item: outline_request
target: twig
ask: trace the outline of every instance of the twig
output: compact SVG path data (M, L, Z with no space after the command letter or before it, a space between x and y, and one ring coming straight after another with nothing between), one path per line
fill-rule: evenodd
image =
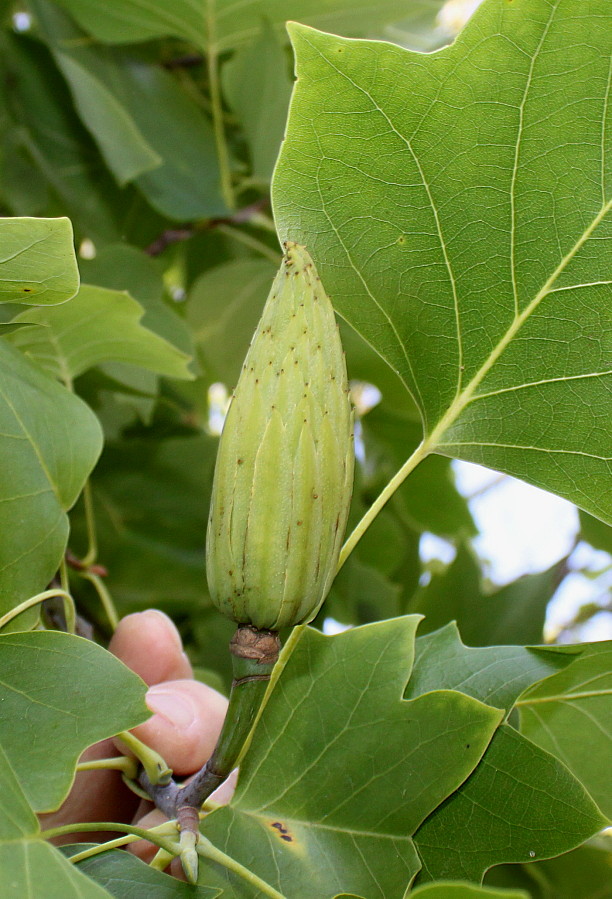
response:
M267 198L263 198L238 210L230 216L212 218L192 225L188 225L178 228L165 230L144 250L147 254L154 257L159 255L169 246L189 239L196 234L215 229L222 225L237 225L251 223L260 226L260 221L267 221L267 217L262 216L262 211L268 208L269 202Z

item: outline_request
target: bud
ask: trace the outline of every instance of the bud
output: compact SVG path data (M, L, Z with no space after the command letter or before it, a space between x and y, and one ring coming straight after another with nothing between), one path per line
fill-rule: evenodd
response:
M334 579L351 498L353 474L352 418L345 361L333 309L306 248L287 241L283 259L249 349L224 425L217 458L207 536L207 576L213 602L223 613L238 623L273 630L306 622L314 618Z

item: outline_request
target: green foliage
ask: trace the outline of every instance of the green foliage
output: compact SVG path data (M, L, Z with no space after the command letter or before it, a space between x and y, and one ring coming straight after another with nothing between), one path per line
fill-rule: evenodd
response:
M65 218L32 220L25 218L0 219L0 244L2 251L0 258L0 302L51 306L69 300L78 291L79 277L72 247L72 229L70 221Z
M573 555L502 586L490 583L472 542L478 528L455 482L451 458L477 462L555 492L581 507L578 539L598 550L591 614L608 610L612 519L610 176L606 121L611 23L607 0L486 0L452 45L426 55L378 39L385 36L431 51L444 39L433 19L443 0L299 0L289 11L297 77L290 105L292 53L280 0L25 0L11 5L31 22L0 15L0 879L3 899L129 896L260 899L261 887L202 858L198 885L187 886L124 852L106 851L73 864L69 857L97 846L84 841L61 852L42 838L36 812L56 810L67 796L83 749L145 720L144 684L104 649L110 634L104 584L120 615L153 606L172 613L201 679L229 688L231 626L214 611L206 588L204 544L224 387L231 396L281 254L278 237L305 243L337 311L357 410L358 462L343 565L312 628L281 635L287 646L241 767L232 802L204 817L203 834L287 899L403 899L407 895L429 899L600 899L610 896L611 850L603 829L610 817L610 643L542 646L548 604L579 564ZM62 633L57 599L39 604L48 589L68 589L95 640ZM419 557L424 533L444 538L456 552L450 564ZM381 401L367 409L359 382L378 387ZM329 617L351 628L332 637L321 632ZM579 639L582 611L560 640Z
M0 657L3 673L3 682L0 688L2 713L0 738L8 759L32 807L37 811L54 811L65 798L71 785L77 760L82 751L94 742L135 726L149 715L143 702L144 683L109 653L92 642L71 635L54 632L33 632L0 636ZM64 675L69 667L72 682L67 689ZM49 758L49 747L52 742L55 751Z
M608 80L609 12L603 2L588 23L574 4L535 0L525 5L495 0L484 4L453 46L425 58L392 45L350 41L296 25L289 26L295 49L298 80L273 189L279 234L306 242L340 313L372 344L398 373L421 410L425 426L424 452L436 451L510 473L568 498L611 524L608 361L609 321L602 323L598 309L609 304L608 251L610 199L606 197L601 138ZM580 152L567 153L567 140L580 130Z
M57 571L65 549L69 528L67 512L75 502L100 453L102 442L101 430L95 417L84 403L23 356L19 351L4 341L0 344L0 445L3 463L0 469L0 528L2 532L0 547L0 580L3 612L43 589Z
M0 770L2 823L0 827L0 867L3 877L3 890L8 899L20 899L23 895L47 896L51 899L104 899L108 893L68 863L56 848L38 838L39 828L37 819L0 745Z

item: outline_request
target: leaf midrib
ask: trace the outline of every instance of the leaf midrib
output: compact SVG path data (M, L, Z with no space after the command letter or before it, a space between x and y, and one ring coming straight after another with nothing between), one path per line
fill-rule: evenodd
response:
M545 297L550 293L553 285L577 253L590 237L612 208L612 199L603 205L590 224L559 263L556 268L536 295L520 314L514 318L510 326L463 391L454 400L424 442L423 448L428 452L434 451L436 446L441 444L441 437L455 422L470 403L482 398L487 395L480 396L475 392L486 376Z

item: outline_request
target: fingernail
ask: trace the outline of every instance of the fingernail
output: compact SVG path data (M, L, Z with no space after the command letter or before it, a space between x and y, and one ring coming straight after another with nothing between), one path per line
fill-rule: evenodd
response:
M154 686L146 693L146 704L152 712L160 715L175 727L183 729L191 725L195 717L195 710L189 700L177 693Z

